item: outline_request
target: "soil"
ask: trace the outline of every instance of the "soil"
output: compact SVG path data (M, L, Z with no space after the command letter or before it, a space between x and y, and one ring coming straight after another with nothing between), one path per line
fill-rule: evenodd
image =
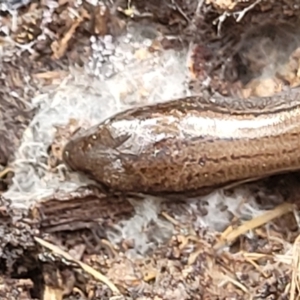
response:
M125 195L110 195L91 184L68 193L58 192L40 199L28 209L18 208L2 194L13 184L15 154L37 109L30 100L48 91L69 72L70 66L86 66L91 50L91 36L119 36L126 32L129 22L152 22L164 37L151 46L150 51L189 48L189 89L196 91L205 87L203 83L210 77L210 89L226 95L237 94L242 97L270 95L284 88L298 86L300 34L297 29L299 11L292 1L192 1L186 0L142 1L101 1L95 6L88 1L60 0L56 4L50 1L2 1L0 42L1 40L0 145L0 252L1 299L254 299L295 299L300 295L297 286L299 220L297 216L299 175L277 176L260 183L262 187L250 186L257 202L269 195L286 200L278 203L271 196L268 203L263 201L262 216L245 221L233 215L226 230L213 232L198 222L207 214L206 208L198 202L192 202L188 212L180 203L162 204L159 215L172 225L173 231L171 239L161 230L162 241L145 254L134 258L124 255L133 247L134 240L124 239L115 245L108 241L107 229L135 215L134 202L139 200L137 195L133 201ZM51 173L61 162L61 151L64 142L78 127L77 122L71 119L69 125L58 129L45 162ZM145 231L154 236L158 226L151 221ZM176 213L185 210L186 218L176 219ZM262 38L256 33L267 32ZM13 3L17 16L10 8ZM226 210L225 202L219 209ZM290 47L281 47L285 42Z

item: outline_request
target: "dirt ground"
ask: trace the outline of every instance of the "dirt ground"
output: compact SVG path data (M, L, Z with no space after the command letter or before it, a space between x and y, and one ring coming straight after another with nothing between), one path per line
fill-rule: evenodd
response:
M62 163L61 153L64 144L79 127L88 127L125 108L193 94L207 87L226 96L231 95L242 97L271 95L284 89L299 86L300 31L298 27L300 8L298 1L234 1L220 0L108 1L46 0L40 1L2 0L0 26L1 66L0 117L0 299L141 299L299 299L299 173L277 176L228 191L216 191L208 196L175 203L142 195L107 195L92 182L68 171Z

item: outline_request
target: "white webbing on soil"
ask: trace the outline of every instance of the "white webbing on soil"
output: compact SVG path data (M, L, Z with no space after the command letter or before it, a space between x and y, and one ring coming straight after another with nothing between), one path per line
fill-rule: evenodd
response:
M60 85L45 88L46 92L31 101L39 109L25 133L14 164L15 172L14 183L4 196L11 199L14 207L27 208L33 203L58 191L70 191L88 182L74 174L71 181L64 181L58 173L50 172L47 165L47 149L53 140L55 132L55 126L65 125L69 122L70 118L74 118L84 125L88 123L92 125L101 121L115 113L131 106L157 102L179 97L189 94L185 87L186 67L186 52L177 52L172 50L150 53L146 49L151 40L143 37L143 29L152 34L149 28L139 26L131 28L129 34L120 38L117 46L112 44L108 36L101 44L92 38L92 45L94 52L86 69L71 69L70 74ZM130 238L135 240L135 250L140 253L144 253L155 244L170 236L172 227L169 223L158 219L159 201L150 198L137 205L137 215L120 225L120 234L108 233L110 239L115 242L123 238ZM206 207L209 214L203 217L197 213L197 201L192 201L186 204L187 215L178 215L179 221L189 221L190 213L197 216L193 222L195 227L211 227L218 230L223 230L228 223L230 212L237 215L246 214L252 217L263 212L253 208L247 212L247 207L243 207L244 213L237 208L245 194L245 190L238 190L235 197L226 197L220 192L213 193L204 199L209 203ZM143 229L152 220L156 221L156 230L150 234L143 233ZM224 201L228 208L222 212L219 207ZM99 79L89 76L89 72L99 74ZM111 78L104 78L107 74Z

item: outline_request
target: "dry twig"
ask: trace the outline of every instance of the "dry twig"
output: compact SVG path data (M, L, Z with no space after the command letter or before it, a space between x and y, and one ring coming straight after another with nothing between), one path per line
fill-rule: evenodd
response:
M299 299L299 297L296 298L296 292L300 293L300 286L299 282L300 278L300 234L296 239L293 246L292 259L292 279L290 289L290 298L288 299L292 300Z
M294 204L285 203L278 206L274 209L263 214L243 224L235 229L231 230L227 228L221 237L220 242L217 243L214 247L215 250L219 249L225 245L231 243L239 237L247 232L263 225L283 215L293 211L295 208Z
M55 245L52 244L40 238L36 237L35 236L35 241L44 247L62 256L68 260L72 261L78 264L85 271L91 275L98 280L106 284L115 294L119 295L121 294L118 288L106 277L91 267L80 261L75 259L70 255Z

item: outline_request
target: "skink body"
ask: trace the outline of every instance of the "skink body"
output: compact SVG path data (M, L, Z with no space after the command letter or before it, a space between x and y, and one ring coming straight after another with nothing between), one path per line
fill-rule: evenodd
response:
M118 114L72 138L65 147L63 157L66 164L74 170L82 172L112 190L127 192L145 193L157 195L180 194L192 195L205 194L217 188L300 169L300 89L292 89L272 97L245 99L216 96L195 96L127 110Z

